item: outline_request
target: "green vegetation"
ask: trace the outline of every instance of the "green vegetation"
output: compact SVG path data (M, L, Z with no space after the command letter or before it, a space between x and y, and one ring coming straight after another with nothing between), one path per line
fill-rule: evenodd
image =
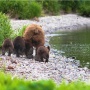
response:
M23 34L27 26L28 25L23 26L22 28L15 31L14 30L11 36L11 37L13 41L15 37L19 36L23 36Z
M3 42L6 38L12 38L12 39L16 37L17 36L22 36L22 34L24 31L26 27L25 25L22 29L21 29L16 32L13 31L11 27L10 22L8 18L5 14L9 15L9 17L19 19L28 19L41 16L42 13L40 12L44 11L46 13L44 14L56 15L63 11L64 13L75 12L79 13L81 15L90 17L90 3L89 1L81 0L73 0L69 1L59 0L32 0L34 1L28 0L24 0L26 1L20 0L0 0L0 48ZM0 73L0 90L88 90L90 89L90 85L88 85L85 83L80 81L68 83L69 84L63 83L59 84L61 85L56 85L52 80L48 80L34 81L26 81L22 79L15 79L17 78L12 79L11 76L7 75L3 74L5 73Z
M90 1L84 0L23 0L25 1L21 0L0 0L0 11L4 13L9 15L11 18L22 19L28 19L41 16L43 11L44 11L44 14L55 15L57 15L63 12L64 13L79 13L81 15L86 16L90 16Z
M54 15L59 14L63 11L65 13L73 13L71 12L76 13L77 13L81 15L88 16L90 16L90 1L84 0L35 0L41 4L45 12L51 14L52 15L53 14Z
M10 23L10 21L6 15L2 13L0 13L0 48L2 46L3 42L6 38L11 38L12 40L17 36L23 36L23 33L25 29L27 26L23 26L21 29L15 30L17 31L12 30Z
M63 82L59 85L55 84L54 81L50 80L44 80L36 81L32 81L26 80L28 81L21 79L13 78L12 79L10 75L5 74L1 72L0 73L0 90L90 90L90 84L87 84L84 82L79 81L75 82L67 83Z
M0 48L2 46L3 42L6 38L11 38L12 40L17 36L23 36L23 33L25 29L27 26L23 26L21 29L15 30L17 31L12 30L10 23L10 21L6 15L2 13L0 13Z
M77 11L81 14L79 15L90 17L90 1L86 1L85 3L85 1L80 5L80 9Z
M41 15L41 11L42 9L41 5L36 2L27 0L23 1L24 0L7 0L9 1L5 0L1 0L3 1L0 1L0 11L9 15L10 17L18 19L29 19L35 17L37 17Z
M25 26L24 26L20 29L18 31L17 35L19 36L23 36L23 34L27 26L26 24Z
M10 27L10 22L8 18L5 14L1 13L0 14L0 47L2 45L3 41L7 38L12 38L10 37L12 33L11 25Z
M67 0L63 0L59 2L61 5L61 9L66 13L73 12L77 12L78 8L79 10L80 4L81 3L83 3L79 0L69 0L65 1Z
M50 14L55 15L59 13L60 11L60 3L59 5L58 0L51 0L53 1L49 0L44 0L42 6L43 4L43 9L44 9L46 13L52 13Z

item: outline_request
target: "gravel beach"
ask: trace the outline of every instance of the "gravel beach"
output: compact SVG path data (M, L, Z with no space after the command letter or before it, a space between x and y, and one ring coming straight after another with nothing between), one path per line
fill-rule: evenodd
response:
M66 57L59 54L57 50L56 52L53 48L51 48L49 61L48 63L40 62L30 59L26 59L25 56L20 56L22 57L18 58L14 55L11 55L11 57L5 56L0 55L0 68L7 73L8 73L12 74L12 78L16 77L21 78L23 78L31 80L49 79L53 79L56 83L60 83L63 80L65 80L69 82L74 81L79 79L85 81L89 81L90 79L90 69L86 68L87 67L81 68L79 68L79 62L75 62L75 60L71 58L66 58ZM51 16L41 17L39 18L39 22L32 20L16 20L12 19L11 21L11 25L13 29L13 30L17 30L25 25L29 25L30 24L35 23L42 26L43 30L45 31L46 41L45 43L48 45L49 45L49 39L48 34L52 34L54 32L59 31L63 31L68 30L68 31L81 29L82 28L89 28L90 26L90 18L86 18L73 14L66 14L68 15L55 16Z

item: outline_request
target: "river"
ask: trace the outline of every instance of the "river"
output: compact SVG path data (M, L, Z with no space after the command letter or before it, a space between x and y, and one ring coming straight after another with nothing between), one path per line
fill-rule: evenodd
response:
M73 57L76 59L74 60L79 60L80 62L80 67L86 67L90 68L90 29L85 29L87 30L80 30L68 32L67 31L63 32L58 32L53 35L50 39L50 42L49 42L52 48L56 49L56 50L60 51L60 54L65 56L67 57L71 57L69 58Z

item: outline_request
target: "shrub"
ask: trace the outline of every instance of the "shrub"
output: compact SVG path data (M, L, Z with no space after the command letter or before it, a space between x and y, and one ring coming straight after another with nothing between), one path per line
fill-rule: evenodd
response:
M7 2L6 1L8 0L0 0L0 11L4 13L7 13L8 11L8 5L6 4Z
M20 18L21 13L23 10L24 6L22 5L25 3L20 0L10 0L12 1L8 1L6 5L9 5L5 8L8 8L8 11L5 13L7 13L11 16L10 17L18 19L16 18Z
M61 7L62 10L66 13L71 12L71 6L73 2L71 1L62 1L64 0L60 1Z
M12 38L10 37L12 33L11 25L10 27L10 22L7 16L4 14L0 12L0 46L1 46L4 40L4 39L8 38Z
M47 13L51 13L55 15L59 13L60 9L60 4L59 6L58 0L44 0L42 4L43 4L43 7L46 12Z
M88 85L84 82L80 81L76 81L74 82L68 83L68 84L64 82L60 84L58 88L56 89L59 90L89 90L90 88L90 83L88 83Z
M13 41L15 37L19 36L23 36L23 34L27 26L28 25L23 26L22 28L15 31L14 30L11 36L11 37Z
M34 17L38 17L42 14L41 13L42 8L40 4L34 1L24 0L26 1L20 0L12 0L6 1L8 0L3 0L1 1L0 2L0 11L4 12L2 13L10 14L8 15L12 18L21 19L29 19Z
M26 24L25 26L24 26L20 29L14 31L14 29L12 35L11 34L11 39L14 40L15 38L15 37L19 36L23 36L23 33L27 26Z
M28 1L30 2L23 3L25 4L24 7L23 11L21 12L20 16L21 20L22 18L27 19L34 18L35 17L39 17L41 14L42 9L41 5L36 2L32 1Z
M59 85L58 83L58 85L54 83L55 82L51 80L47 80L33 81L28 81L30 80L27 81L23 79L12 78L10 75L5 74L2 72L0 72L0 90L90 90L90 83L86 84L85 82L79 81L67 83L63 82Z
M27 26L28 25L24 26L20 29L18 30L18 34L16 35L20 36L23 36L23 34Z
M80 14L80 15L90 17L90 1L83 1L80 6L80 7L78 11Z
M10 75L5 75L4 73L0 73L0 90L55 90L54 87L55 89L55 84L52 80L48 80L46 81L47 80L33 81L26 81L22 79L13 78L13 80Z
M81 3L83 2L80 0L59 0L61 1L58 0L58 2L60 5L61 11L62 9L65 13L76 12L77 12L78 8L79 10L80 4Z

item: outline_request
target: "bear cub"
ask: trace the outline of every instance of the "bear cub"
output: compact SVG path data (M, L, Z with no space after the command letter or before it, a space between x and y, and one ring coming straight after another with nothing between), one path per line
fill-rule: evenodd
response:
M2 46L2 55L5 55L5 52L8 51L8 56L11 56L11 53L13 53L14 45L13 47L13 42L9 39L5 39Z
M35 56L35 60L42 62L45 62L45 63L48 62L49 57L50 47L49 46L45 47L46 46L41 46L39 47L38 47L37 51L37 55ZM44 60L45 58L45 61Z
M20 55L23 55L25 51L25 42L23 37L19 36L18 36L14 39L13 43L14 47L14 51L16 55L16 57L20 57Z

